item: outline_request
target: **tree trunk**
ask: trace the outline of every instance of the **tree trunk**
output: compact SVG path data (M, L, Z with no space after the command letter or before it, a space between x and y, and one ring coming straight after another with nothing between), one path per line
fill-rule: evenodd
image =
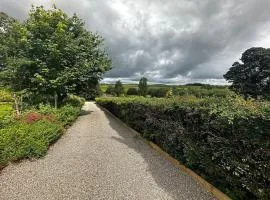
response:
M13 99L14 97L15 106L16 114L18 115L22 114L20 112L19 106L18 99L15 93L14 92Z
M55 91L54 98L55 109L57 109L58 105L58 95Z

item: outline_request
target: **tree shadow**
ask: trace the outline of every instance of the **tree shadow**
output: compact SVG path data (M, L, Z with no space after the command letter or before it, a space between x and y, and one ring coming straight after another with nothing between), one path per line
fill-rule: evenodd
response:
M83 116L91 114L91 113L95 111L91 111L82 109L80 112L80 115L78 116Z
M164 158L159 155L151 148L147 145L145 143L137 133L132 131L128 128L121 122L117 119L116 119L108 113L101 107L97 105L104 113L108 121L111 128L114 129L118 136L117 137L113 136L111 138L116 141L125 145L130 149L132 149L136 152L141 155L147 165L147 171L150 172L157 185L170 195L173 199L177 200L184 199L182 200L193 199L215 199L209 193L204 190L189 176L175 167L168 161Z

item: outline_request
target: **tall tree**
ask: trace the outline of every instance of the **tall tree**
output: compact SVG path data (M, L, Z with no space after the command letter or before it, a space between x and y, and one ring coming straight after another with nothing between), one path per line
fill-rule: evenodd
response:
M139 88L138 91L139 95L144 96L146 96L148 91L148 87L147 82L148 81L147 78L144 77L140 79L138 87Z
M229 70L223 77L232 84L230 88L236 92L243 95L246 98L250 97L255 98L270 98L270 49L260 48L250 48L243 53L241 59L242 62L235 62Z
M1 42L0 43L0 71L4 66L4 60L6 56L7 50L7 43L4 42L7 40L7 34L12 25L15 21L16 20L10 17L5 13L4 12L0 12L0 41L3 41Z
M115 85L114 91L115 93L118 97L124 94L124 88L120 80L118 80Z
M54 7L52 9L46 10L42 7L34 7L30 10L28 19L24 23L14 22L9 30L4 33L6 41L0 41L0 44L6 48L2 71L0 74L1 81L15 91L25 90L33 98L39 97L42 101L54 98L55 102L60 101L69 93L81 93L81 90L89 90L97 85L103 74L111 68L111 62L103 47L103 40L101 36L89 32L84 26L84 22L75 15L69 17L62 11Z
M114 87L110 85L109 85L105 92L106 94L113 95L115 94L114 89Z

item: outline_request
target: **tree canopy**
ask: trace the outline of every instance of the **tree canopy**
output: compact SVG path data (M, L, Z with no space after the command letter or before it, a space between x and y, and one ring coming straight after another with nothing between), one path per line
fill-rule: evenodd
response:
M270 98L270 49L260 48L254 48L247 49L242 55L241 60L243 62L235 62L229 70L224 76L225 79L232 83L231 89L240 94L244 95L245 98L251 97L254 98Z
M84 22L75 14L71 17L55 7L47 10L42 7L32 7L29 13L28 19L21 23L17 21L10 22L10 26L1 32L1 42L0 40L2 66L0 74L1 82L16 92L24 90L33 97L45 98L47 99L53 96L58 96L60 100L68 93L82 93L83 90L90 91L97 85L103 74L111 68L111 62L103 46L103 41L102 37L87 30L84 26Z
M116 96L120 96L124 94L124 88L121 81L119 80L118 80L115 85L114 92L116 95Z
M147 80L148 82L147 78L144 77L140 79L138 87L139 87L138 93L140 94L138 95L145 96L146 96L148 91Z

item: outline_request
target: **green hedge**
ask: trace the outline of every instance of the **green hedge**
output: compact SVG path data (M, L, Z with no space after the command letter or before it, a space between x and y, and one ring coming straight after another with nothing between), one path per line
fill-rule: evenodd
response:
M127 123L142 134L142 136L152 141L160 146L171 155L193 170L234 199L270 199L270 162L269 140L270 130L270 103L258 103L245 101L239 97L235 98L230 97L226 98L209 98L183 97L175 99L161 99L153 98L133 97L131 98L100 98L96 99L97 103L106 108L118 117Z

